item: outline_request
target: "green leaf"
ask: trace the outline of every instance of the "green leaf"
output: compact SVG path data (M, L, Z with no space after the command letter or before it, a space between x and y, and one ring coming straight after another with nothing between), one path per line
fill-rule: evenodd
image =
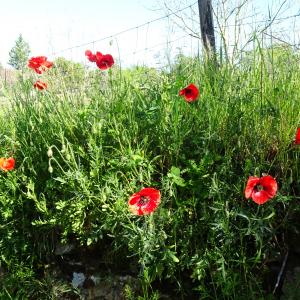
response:
M182 187L186 186L185 181L180 175L181 171L179 168L172 166L170 171L167 176L170 178L173 183L177 185Z
M175 255L174 253L170 251L169 254L169 255L176 264L177 262L178 264L179 260Z

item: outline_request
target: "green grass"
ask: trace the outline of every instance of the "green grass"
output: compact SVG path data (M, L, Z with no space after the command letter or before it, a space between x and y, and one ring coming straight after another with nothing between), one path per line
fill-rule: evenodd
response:
M5 299L37 298L47 281L42 275L43 265L51 259L57 241L72 242L87 248L108 243L115 258L113 264L129 261L136 265L143 286L139 296L148 299L157 297L153 283L173 282L183 300L192 295L204 299L264 299L269 291L264 290L263 281L269 260L276 259L283 244L276 237L288 229L290 213L296 209L299 202L299 150L292 143L300 118L300 75L298 54L282 47L252 51L236 66L225 64L218 68L195 59L180 57L168 73L146 68L120 70L116 67L104 73L98 72L86 73L86 77L74 73L72 83L55 69L47 75L52 85L47 92L33 91L31 79L20 81L11 92L11 106L1 113L0 156L13 155L16 159L16 171L0 174L0 233L1 267L7 275L0 278L0 296ZM267 173L276 178L279 188L277 196L261 207L244 198L244 188L249 176ZM140 217L131 215L127 206L128 197L143 187L154 187L160 190L162 195L161 205L153 215ZM199 88L201 95L197 103L187 103L178 96L178 91L193 81ZM47 299L59 298L48 292Z

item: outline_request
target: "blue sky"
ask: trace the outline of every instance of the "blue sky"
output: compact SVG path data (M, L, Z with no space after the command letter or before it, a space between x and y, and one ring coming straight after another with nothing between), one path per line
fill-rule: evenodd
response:
M101 39L101 38L165 15L169 12L164 6L164 0L112 0L108 1L98 0L7 0L1 2L1 8L0 15L1 19L0 36L1 40L0 55L0 61L2 65L7 66L8 54L20 32L31 47L31 56L45 55L52 59L57 56L61 56L78 61L85 61L84 52L88 48L94 51L98 50L104 53L111 53L125 65L140 63L146 63L152 65L158 64L166 60L167 52L177 53L182 50L189 54L199 47L199 41L191 37L172 21L175 20L180 26L181 20L175 17L156 22L110 39L85 46L62 52L60 50L92 41ZM254 7L256 12L261 12L251 21L264 18L268 13L268 6L274 13L282 0L252 0L247 12L252 14ZM280 16L295 14L300 11L300 0L288 0ZM188 21L189 17L195 20L190 24L197 32L197 4L179 14ZM175 1L167 1L169 7L175 10L196 2L191 0ZM169 41L168 47L164 43ZM145 52L145 48L151 48ZM55 56L52 52L58 52Z

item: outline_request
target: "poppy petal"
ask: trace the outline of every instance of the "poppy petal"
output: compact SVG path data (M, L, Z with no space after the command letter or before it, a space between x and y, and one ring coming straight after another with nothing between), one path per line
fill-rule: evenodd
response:
M259 183L263 188L265 192L267 192L270 198L274 197L277 191L277 183L275 179L272 176L268 175L260 178L260 182Z
M3 158L0 158L0 168L3 169L3 165L5 161L5 158L1 157Z
M185 93L185 89L183 89L179 91L179 96L183 96Z
M44 67L49 69L49 68L53 66L53 62L47 61L46 60L43 64Z
M47 89L47 84L39 80L37 80L34 85L34 88L38 88L36 89L42 90Z
M92 54L91 50L86 50L85 53L86 56L91 56Z
M300 143L300 127L298 127L297 130L294 142L294 144L299 145Z
M141 197L139 193L137 193L133 194L130 198L128 203L130 204L128 205L136 205L140 199L140 197Z
M96 61L101 60L103 56L103 54L101 52L97 51L95 55L96 57Z
M252 194L252 198L254 202L260 205L265 203L266 202L271 199L270 195L264 190L260 190L262 191L254 192Z
M251 198L253 192L254 186L258 184L260 179L259 178L254 176L250 176L247 183L245 190L245 197L248 198L246 199Z
M137 215L143 215L143 210L142 212L141 206L131 205L129 205L129 209L132 214Z

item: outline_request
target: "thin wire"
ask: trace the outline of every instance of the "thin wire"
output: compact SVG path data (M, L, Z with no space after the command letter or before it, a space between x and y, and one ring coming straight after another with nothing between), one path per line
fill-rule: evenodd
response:
M263 33L263 34L268 36L285 44L295 48L298 50L299 50L299 43L297 44L292 44L280 38L274 36L274 35L264 32Z
M78 48L88 45L92 44L94 50L95 43L109 38L115 37L122 34L133 30L137 30L137 36L138 34L138 29L144 26L147 26L147 33L146 38L147 40L148 30L150 24L169 17L175 14L188 8L192 8L197 2L190 5L176 11L170 13L164 16L147 22L138 26L135 26L119 32L115 34L105 37L101 39L82 44L72 47L67 48L60 51L54 52L51 54L53 55L64 52L69 51L73 54L71 50ZM148 51L158 47L162 45L168 45L172 44L177 41L189 36L193 37L190 33L185 35L171 41L160 43L150 47L147 46L148 41L146 41L146 48L139 50L123 55L122 59L136 54L142 52ZM292 18L296 18L300 16L300 12L297 14L275 19L273 25L281 21ZM241 24L241 26L247 25L251 25L261 23L271 22L273 19L269 19L252 22ZM294 47L298 48L300 44L292 44L287 42L280 38L276 37L272 35L272 38L289 45ZM237 26L233 24L229 24L224 27ZM82 66L77 68L73 68L74 70L78 69L82 69ZM263 32L266 35L270 36L270 34ZM68 78L73 76L64 76ZM86 69L86 64L83 68Z
M84 43L53 52L52 53L51 55L54 56L61 53L85 46L93 44L93 47L95 43L124 34L125 33L133 30L137 30L142 27L147 26L149 27L150 24L170 17L171 15L175 15L177 13L185 10L195 5L195 4L199 2L197 1L187 6L176 11L170 13L162 17L154 19L140 25L129 28L121 31L115 34L110 35L97 40L89 41L91 42ZM281 21L292 18L300 17L300 12L297 14L275 19L274 21L276 22ZM266 20L255 21L242 24L243 26L246 25L252 25L254 24L270 22L272 20L268 19L264 19ZM225 26L226 28L234 26L236 26L236 24L229 24ZM215 26L216 30L219 27Z
M122 56L119 57L122 59L126 58L128 57L133 56L138 53L142 52L149 51L158 47L161 46L169 45L174 43L182 39L186 38L190 36L189 34L185 34L184 36L181 36L177 38L170 41L159 43L154 45L150 47L145 47L147 48L142 49L132 52L126 54ZM78 66L80 67L76 67L72 68L72 71L81 70L82 70L82 66ZM63 76L63 78L69 78L75 76L73 75L65 75L67 76Z
M273 20L271 19L266 19L264 20L256 21L244 23L241 23L241 25L251 25L261 23L271 22ZM300 17L300 12L297 14L293 15L280 18L277 18L273 21L276 22L281 21L292 18ZM223 27L227 28L230 27L237 26L236 24L229 24ZM239 21L238 19L238 22L243 20L244 19L240 19ZM215 28L218 28L216 25Z
M126 54L122 57L126 57L131 55L135 55L137 53L151 50L158 47L158 46L165 45L173 44L173 43L186 37L187 37L191 36L188 34L184 34L186 35L182 36L170 41L159 43L150 47L146 47L146 48L135 51L131 53Z
M172 15L192 7L193 6L197 3L199 2L197 1L187 6L176 11L161 17L151 20L140 25L135 26L121 31L111 35L101 38L100 39L84 43L74 46L60 50L51 54L53 56L63 52L78 48L92 44L98 42L111 38L121 35L130 31L135 30L139 28L143 27L155 22L162 20L171 16Z

